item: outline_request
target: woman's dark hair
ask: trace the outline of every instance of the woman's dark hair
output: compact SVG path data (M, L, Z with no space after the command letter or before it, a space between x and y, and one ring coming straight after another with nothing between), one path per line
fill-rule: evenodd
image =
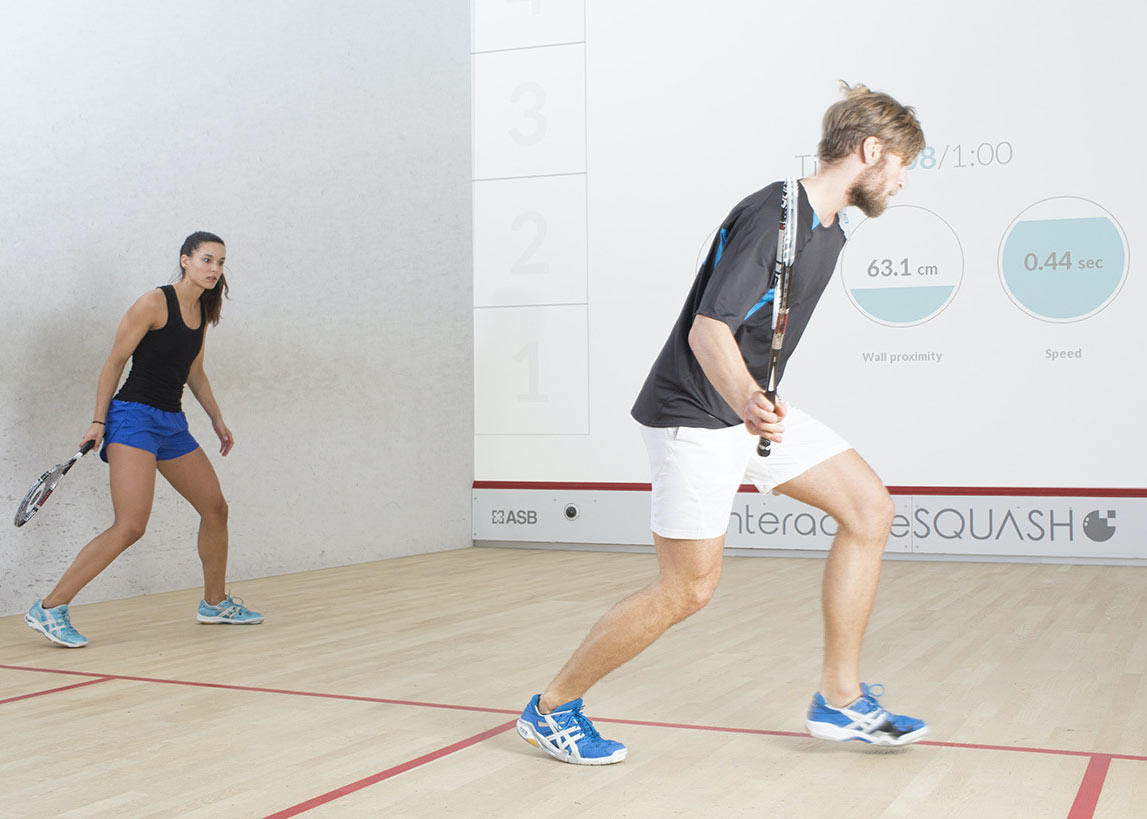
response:
M203 308L205 319L213 325L217 325L220 319L222 300L228 293L228 286L225 276L221 273L218 281L213 289L204 291L199 299ZM192 256L203 243L217 243L225 246L224 241L218 236L212 233L204 231L197 231L186 238L180 250L180 274L185 276L185 271L182 266L182 256Z

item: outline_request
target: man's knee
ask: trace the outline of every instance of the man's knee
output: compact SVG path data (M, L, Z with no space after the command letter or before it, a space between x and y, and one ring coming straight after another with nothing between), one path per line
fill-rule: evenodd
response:
M676 611L675 611L677 623L696 613L706 606L712 598L717 586L718 576L712 575L693 579L679 587L676 591L675 599Z
M847 520L839 522L842 527L867 540L878 541L883 544L889 533L895 514L895 505L891 496L882 485L879 490L870 493L854 506Z
M654 538L657 547L660 566L660 572L657 584L662 602L674 623L679 622L703 608L712 597L720 577L723 557L724 537L699 540L677 540L666 538L655 533Z
M880 532L881 536L886 536L891 527L896 512L895 503L893 499L885 488L879 495L879 499L873 502L872 523L876 530Z

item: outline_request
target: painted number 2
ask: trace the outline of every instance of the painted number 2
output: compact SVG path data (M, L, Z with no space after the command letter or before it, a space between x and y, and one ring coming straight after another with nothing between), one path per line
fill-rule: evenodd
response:
M548 275L550 266L545 262L531 261L543 244L547 231L547 223L543 215L539 212L534 211L520 214L513 220L512 227L515 232L519 231L527 224L532 224L534 228L533 239L512 267L512 273L516 275Z

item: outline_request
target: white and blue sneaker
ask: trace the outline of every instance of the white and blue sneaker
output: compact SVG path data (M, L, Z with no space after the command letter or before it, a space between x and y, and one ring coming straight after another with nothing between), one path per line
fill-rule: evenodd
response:
M603 765L621 762L626 758L627 750L623 744L602 738L589 719L582 713L583 701L579 698L562 705L549 714L541 714L538 710L539 695L534 695L517 722L517 732L530 744L543 750L563 762L581 765Z
M813 737L836 741L846 741L857 740L874 745L897 746L913 743L927 735L929 729L923 721L911 717L891 714L879 705L878 697L884 695L884 687L879 684L871 686L861 683L862 696L840 709L829 706L819 692L814 695L806 722L807 730Z
M229 593L223 601L215 605L208 604L205 600L201 600L197 614L197 619L199 623L250 624L257 624L262 623L264 619L262 614L248 609L244 606L241 598L233 598Z
M87 645L88 640L71 626L67 603L46 609L42 607L42 600L37 600L25 615L24 620L28 626L38 631L53 643L68 648L79 648Z

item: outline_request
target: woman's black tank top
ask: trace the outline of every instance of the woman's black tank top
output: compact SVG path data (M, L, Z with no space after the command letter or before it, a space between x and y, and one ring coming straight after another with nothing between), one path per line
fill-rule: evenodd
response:
M131 369L127 379L116 396L117 400L142 403L169 412L180 412L182 392L192 363L201 350L205 323L203 307L200 303L200 326L194 330L187 328L182 319L179 303L173 285L164 285L159 288L166 297L168 322L162 327L148 332L141 340L133 353Z

